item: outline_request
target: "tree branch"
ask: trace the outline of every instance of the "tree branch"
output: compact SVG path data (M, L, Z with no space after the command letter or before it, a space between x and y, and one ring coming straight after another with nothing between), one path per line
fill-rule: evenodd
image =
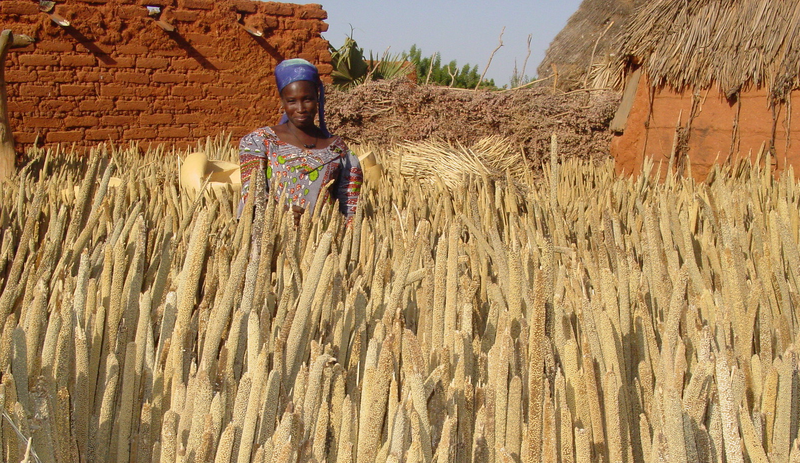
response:
M527 63L529 58L531 54L531 50L532 34L529 34L527 38L527 52L526 57L523 63L522 71L520 76L523 81L525 79L525 75Z
M498 46L493 50L490 56L487 64L475 88L477 90L482 82L495 54L503 45L502 37L503 37L505 26L504 26L500 33Z
M429 66L428 73L427 73L425 85L428 85L430 80L434 61L437 56L438 56L438 52L436 52L431 56L431 60Z
M452 72L449 64L447 67L448 74L449 74L451 78L451 83L450 81L449 87L453 87L454 83L455 83L455 79L459 72L459 69L455 68L455 72Z

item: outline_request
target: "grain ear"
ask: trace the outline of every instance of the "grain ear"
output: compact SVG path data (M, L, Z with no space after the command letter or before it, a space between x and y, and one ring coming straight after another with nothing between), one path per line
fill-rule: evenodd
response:
M482 461L651 461L660 460L751 461L799 460L795 289L800 279L797 227L800 222L800 189L794 178L754 164L716 169L710 185L673 177L662 183L646 168L638 178L617 177L612 165L562 158L553 144L545 182L537 181L507 142L484 140L468 147L437 142L405 143L380 152L388 177L362 193L352 228L346 229L337 209L323 203L298 226L273 198L253 196L242 219L236 219L237 198L229 192L188 199L178 184L175 158L157 148L144 153L115 147L110 163L93 156L86 170L75 153L52 154L39 182L27 171L0 192L0 406L0 450L7 460L112 461ZM228 145L206 142L210 157L229 157ZM81 185L76 197L59 189Z

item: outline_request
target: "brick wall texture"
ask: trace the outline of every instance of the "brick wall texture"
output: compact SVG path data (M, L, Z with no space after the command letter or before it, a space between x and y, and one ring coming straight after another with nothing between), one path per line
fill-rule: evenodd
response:
M325 80L332 72L328 43L319 34L327 29L326 12L317 4L300 5L246 0L58 0L52 12L72 23L70 27L57 26L49 14L39 10L39 0L1 0L0 5L0 28L35 37L34 45L9 51L5 70L11 126L19 150L36 143L40 146L65 144L89 147L108 140L120 145L138 141L143 148L158 143L185 149L204 137L229 132L236 139L256 128L276 123L281 111L273 73L274 67L283 59L301 57L317 65ZM163 12L157 19L175 27L172 33L161 28L154 17L148 16L147 6L159 6ZM249 33L246 28L263 32L260 38Z

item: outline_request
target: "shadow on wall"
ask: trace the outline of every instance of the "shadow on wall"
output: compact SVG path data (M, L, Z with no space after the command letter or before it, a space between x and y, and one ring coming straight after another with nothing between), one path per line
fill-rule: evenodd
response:
M70 25L69 26L63 27L64 31L72 37L102 62L106 65L111 66L117 65L117 61L112 58L109 54L104 51L91 40L79 31Z
M71 25L62 26L66 33L73 37L79 43L102 62L106 65L111 66L117 65L117 61L115 60L90 39ZM188 57L195 59L204 69L211 70L219 70L194 47L175 29L171 31L165 30L166 34L182 49L186 52ZM256 40L261 46L265 48L269 47L268 52L274 56L280 56L275 49L270 46L263 38L257 37L253 37L262 41Z
M211 70L219 70L210 62L179 33L176 31L166 31L167 35L174 40L177 45L186 52L189 57L195 59L204 69Z
M251 35L255 42L257 43L278 62L284 61L285 56L278 52L278 50L267 42L267 41L264 37Z

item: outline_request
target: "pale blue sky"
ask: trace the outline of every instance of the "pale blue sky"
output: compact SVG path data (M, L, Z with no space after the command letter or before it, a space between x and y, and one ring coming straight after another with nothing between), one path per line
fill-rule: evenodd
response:
M353 26L355 39L368 55L369 50L381 55L388 46L391 54L406 51L415 43L426 56L438 51L444 63L454 59L462 66L467 63L478 66L479 72L483 71L492 52L498 44L498 37L504 26L503 47L498 50L487 73L487 78L493 78L498 86L507 84L513 72L516 59L520 71L527 52L527 36L532 33L531 53L525 73L533 77L549 44L580 4L581 0L497 0L491 1L469 0L411 0L389 1L363 0L317 0L328 13L329 30L322 35L334 46L340 46Z

